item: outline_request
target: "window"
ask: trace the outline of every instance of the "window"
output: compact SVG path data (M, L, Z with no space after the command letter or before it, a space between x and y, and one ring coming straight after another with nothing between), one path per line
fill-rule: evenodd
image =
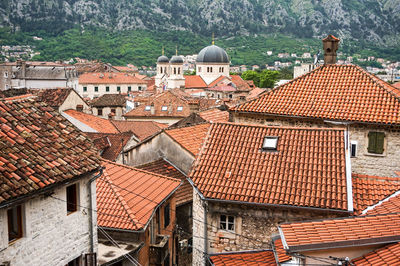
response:
M234 97L232 96L234 95L230 94L227 96L231 99Z
M213 72L213 68L211 66L210 68L210 72Z
M110 90L109 86L106 86L106 92L109 92Z
M131 86L128 86L128 92L130 92L131 91ZM141 90L139 89L139 90ZM140 87L139 87L140 88Z
M103 115L103 111L102 108L98 108L97 110L97 114L98 116L102 116Z
M168 109L168 107L166 106L162 106L161 110L163 111L167 111Z
M121 87L119 86L117 86L117 91L120 92L121 91Z
M162 75L163 71L163 68L161 66L160 68L160 72Z
M351 148L350 149L351 157L356 157L357 155L357 141L351 141L351 146L350 146Z
M6 72L8 71L4 72L4 78L8 78L8 72Z
M265 150L277 150L277 145L278 137L274 136L268 136L266 137L265 137L263 142L262 149Z
M232 216L224 215L220 215L220 229L231 231L235 231L234 226L234 217Z
M145 106L145 111L150 111L151 110L151 106L150 105L146 105L148 106Z
M180 68L178 68L178 76L180 73Z
M67 214L77 211L77 202L78 204L77 195L77 184L75 184L68 186L66 189L66 194L67 208Z
M176 68L174 68L174 74L176 74Z
M83 91L86 92L87 92L87 87L85 87L87 86L83 87Z
M76 104L76 110L82 112L83 112L83 105L78 104L77 106Z
M80 266L81 257L78 257L69 262L68 263L66 266Z
M183 111L183 106L178 106L177 109L177 111Z
M138 86L138 90L141 91L142 91L142 87L140 86Z
M384 141L385 133L383 132L369 132L368 135L368 152L370 153L379 154L383 154L384 148Z
M20 238L23 236L22 225L22 207L23 206L19 205L7 210L8 228L8 236L9 242Z
M167 227L170 223L170 205L169 203L165 205L164 210L164 227Z
M94 88L95 93L96 92L98 92L98 87L96 85Z
M111 110L111 114L112 112L115 116L116 113L116 109L114 108L113 108Z

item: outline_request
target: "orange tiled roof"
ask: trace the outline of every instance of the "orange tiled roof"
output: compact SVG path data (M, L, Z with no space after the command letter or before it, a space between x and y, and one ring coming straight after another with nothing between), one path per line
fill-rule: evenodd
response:
M139 166L136 166L136 168L145 170L150 172L159 174L182 180L183 182L175 194L176 201L176 205L180 205L192 201L193 195L193 190L191 184L187 180L185 175L164 159L160 159L153 162Z
M386 265L400 265L400 243L394 243L375 250L361 257L352 260L352 263L357 266L363 266Z
M115 126L109 121L111 120L101 118L93 115L80 112L76 110L71 109L69 110L64 111L65 114L72 117L95 130L100 133L119 133L119 132Z
M86 73L82 74L79 78L79 84L147 84L147 82L136 77L135 76L124 73L114 73L110 72L104 73L93 72L91 73Z
M386 214L387 213L395 213L400 211L400 195L396 193L385 201L380 204L377 205L372 209L367 212L367 215Z
M234 83L239 91L251 91L254 86L255 85L251 82L253 81L246 81L242 79L240 75L231 75L231 79L232 83Z
M290 251L300 251L329 248L335 248L358 245L356 243L368 244L387 243L400 241L400 213L390 214L371 216L364 216L330 219L319 220L303 222L285 223L280 225L281 232L281 237L284 237L284 242Z
M396 82L398 83L394 83L392 86L398 89L400 89L400 82Z
M273 245L274 245L277 256L280 263L288 261L292 259L291 256L287 255L286 251L284 249L283 244L281 239L280 238L273 241Z
M104 175L97 180L96 194L97 200L97 209L98 213L97 218L98 225L102 227L131 230L139 230L145 228L149 220L159 204L178 188L180 184L180 180L167 177L131 167L103 160L101 165L105 168Z
M255 266L262 265L277 265L275 259L273 251L269 250L263 250L261 251L252 251L238 252L234 252L215 254L210 255L210 259L214 266L224 266L251 265Z
M211 124L201 151L194 164L190 176L199 191L207 198L265 204L301 206L329 209L348 210L346 182L346 173L344 139L344 130L338 129L271 127L256 125L248 125L224 123ZM278 136L278 142L277 151L262 151L262 144L265 136Z
M312 118L362 122L400 125L400 92L385 82L370 74L360 67L353 65L324 65L312 71L266 93L255 99L239 105L231 109L237 112L242 112L261 113L274 115L295 116Z
M210 122L228 122L229 118L229 112L225 111L222 111L217 108L213 108L211 109L199 112L200 117Z
M62 105L73 89L71 88L59 88L55 89L33 89L29 91L39 96L40 100L45 102L50 106L54 108L58 108Z
M148 137L153 135L158 132L162 129L168 126L166 125L152 121L136 121L114 120L110 120L113 125L121 132L126 132L130 131L141 141L147 138Z
M43 102L37 101L33 98L20 96L17 98L0 100L0 204L24 195L33 194L48 186L63 182L95 170L100 166L99 159L91 141L57 112Z
M204 88L208 87L206 83L201 77L202 76L196 75L186 75L184 76L185 80L185 88Z
M390 177L385 177L371 176L352 173L353 189L353 200L354 208L355 212L359 214L369 206L371 206L388 197L400 189L400 178Z
M219 83L225 79L228 79L228 77L222 75L220 76L209 84L207 87L213 87L217 85Z
M100 145L103 145L101 156L103 158L111 161L115 161L123 150L123 149L128 142L131 138L133 134L132 132L124 132L122 133L113 134L111 133L86 133L93 141L96 144L100 147ZM106 139L106 143L104 143L104 136ZM103 144L109 144L106 146Z
M167 134L177 142L184 148L195 156L197 156L203 143L210 125L211 124L205 123L207 124L201 124L192 126L170 129L166 129L165 132Z

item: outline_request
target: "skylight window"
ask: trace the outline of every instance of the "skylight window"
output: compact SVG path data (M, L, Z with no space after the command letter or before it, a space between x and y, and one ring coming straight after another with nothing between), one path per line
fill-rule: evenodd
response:
M150 105L146 105L148 106L145 106L145 111L150 111L151 110L151 106Z
M264 139L262 147L263 150L277 150L277 147L278 137L274 136L266 136Z
M183 110L183 106L178 106L177 109L177 111L182 111Z
M162 111L167 111L168 109L168 107L166 106L162 106L162 110L161 108Z

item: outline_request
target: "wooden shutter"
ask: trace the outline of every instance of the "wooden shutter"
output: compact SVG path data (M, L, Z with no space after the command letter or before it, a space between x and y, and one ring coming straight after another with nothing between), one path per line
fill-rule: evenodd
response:
M376 132L376 153L379 154L383 154L384 148L384 136L385 136L384 132Z
M368 152L371 153L375 153L376 141L376 133L378 132L369 132L368 135Z

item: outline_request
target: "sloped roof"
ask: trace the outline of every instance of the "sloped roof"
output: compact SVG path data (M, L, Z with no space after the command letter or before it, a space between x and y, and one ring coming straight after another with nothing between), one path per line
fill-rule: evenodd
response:
M33 89L29 92L33 93L38 96L40 100L45 102L50 106L54 108L59 108L65 101L69 95L73 90L72 88L59 88L55 89Z
M248 251L230 252L215 254L211 254L209 258L213 265L218 266L224 266L251 265L255 266L264 265L277 265L275 259L273 251L269 250L256 250L252 251Z
M165 132L167 134L184 148L196 157L199 153L200 149L203 144L205 137L210 126L209 122L204 124L202 124L191 126L183 127L171 129L166 129Z
M200 77L202 76L196 75L186 75L184 76L185 80L185 88L204 88L208 87L208 86L205 81Z
M0 100L0 204L27 194L32 194L46 187L67 181L95 170L100 166L99 159L91 141L83 135L80 131L53 109L43 102L37 101L34 97L21 96Z
M359 214L369 206L371 206L388 197L400 189L400 178L392 177L387 177L371 176L352 173L353 189L353 200L354 208L355 212Z
M353 65L324 65L312 71L266 93L255 99L239 105L230 109L237 112L245 112L276 115L290 116L347 121L400 125L400 91L357 66Z
M126 99L127 95L125 94L103 94L103 95L97 98L92 101L91 105L95 107L120 107L125 107L126 103Z
M231 80L235 85L239 91L249 91L253 89L254 87L253 81L247 81L242 79L241 76L237 75L231 75Z
M211 125L199 155L194 163L190 177L201 193L207 198L251 203L295 206L342 210L348 211L344 138L344 130L340 129L272 127L257 125L251 125L224 123L216 123ZM263 141L265 136L274 136L278 137L277 151L262 150Z
M159 205L173 193L180 185L180 180L152 173L142 170L104 160L102 160L102 166L105 167L104 175L97 180L96 194L97 200L97 218L98 226L117 229L134 230L134 231L144 229L152 215Z
M82 74L79 78L79 84L147 84L147 82L132 75L124 73L115 73L111 72L103 73L94 72L90 73L86 73Z
M380 265L400 265L400 243L394 243L375 250L358 258L352 260L352 263L357 266L359 265L366 266L371 265L369 266Z
M76 110L70 109L63 112L66 114L95 130L100 133L120 133L110 120L102 118L89 114L84 113Z
M368 210L367 215L372 215L389 213L393 213L400 212L400 195L397 193L389 197L384 201L380 204L378 204L373 208L370 210Z
M398 89L400 89L400 82L396 82L398 83L394 83L392 86Z
M192 201L193 195L193 189L189 182L186 180L186 176L180 171L164 159L160 159L143 165L136 166L136 168L159 174L170 177L178 179L183 181L182 185L179 188L175 194L176 201L176 205L183 204Z
M103 152L101 153L101 157L107 160L114 161L118 158L119 154L123 151L123 149L128 142L131 138L133 134L132 132L122 132L124 133L119 133L115 134L111 133L86 133L93 141L93 142L99 146L103 143L108 145L103 147ZM106 138L106 143L104 143L104 142L104 138Z
M393 214L389 214L370 216L362 216L319 220L303 222L284 223L279 226L281 231L281 236L284 242L290 251L300 251L320 249L345 247L348 246L353 246L361 244L374 244L391 243L400 241L400 212Z
M158 132L162 129L168 127L168 125L163 124L152 121L135 121L115 120L111 120L111 123L121 132L126 132L130 131L141 141L152 135L153 135Z
M229 118L229 112L225 111L222 111L217 108L213 108L211 109L205 110L198 113L200 117L210 122L228 122Z

